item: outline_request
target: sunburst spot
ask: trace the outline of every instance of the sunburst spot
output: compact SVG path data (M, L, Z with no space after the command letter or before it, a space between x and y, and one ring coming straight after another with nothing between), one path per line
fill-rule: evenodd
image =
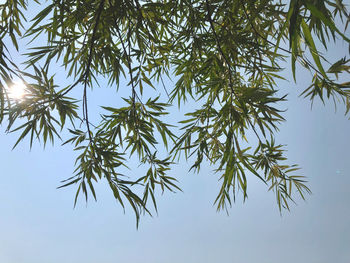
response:
M15 81L10 87L9 85L8 94L10 99L16 100L20 100L24 98L27 92L26 89L27 88L23 81Z

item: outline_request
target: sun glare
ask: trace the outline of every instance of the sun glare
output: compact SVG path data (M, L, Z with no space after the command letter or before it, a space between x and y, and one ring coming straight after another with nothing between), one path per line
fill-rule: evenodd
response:
M25 96L26 92L26 85L21 81L15 81L12 86L9 87L9 97L14 100L20 100Z

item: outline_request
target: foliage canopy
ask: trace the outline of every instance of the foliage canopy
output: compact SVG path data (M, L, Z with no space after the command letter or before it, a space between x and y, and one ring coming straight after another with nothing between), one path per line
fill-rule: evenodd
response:
M157 211L155 191L180 190L175 178L168 176L171 165L182 156L192 161L191 170L199 171L203 160L209 161L222 184L215 202L218 209L225 209L240 191L246 199L248 176L256 176L274 192L280 209L287 208L294 195L303 195L310 192L303 177L295 175L298 166L287 165L283 145L275 143L274 134L284 119L279 107L285 96L279 96L276 81L281 78L284 62L290 60L294 79L296 79L296 65L303 67L313 75L312 82L302 94L307 98L336 98L350 109L350 83L339 83L338 76L350 69L349 60L345 57L331 63L318 50L327 47L331 41L350 42L345 35L350 16L342 1L314 0L174 0L64 0L42 1L8 0L0 3L0 120L6 127L7 132L18 131L19 137L15 146L25 137L29 137L31 146L34 140L49 141L59 138L63 129L68 129L71 135L64 143L71 143L78 154L74 175L65 181L61 187L77 185L75 203L80 192L87 198L90 193L96 199L94 184L103 179L107 181L117 201L122 205L129 203L134 210L138 221L141 212L150 213L148 203L152 203ZM125 97L123 105L104 105L100 123L89 122L88 89L98 86L101 79L107 79L110 86L118 92L129 90L129 96ZM197 110L190 112L176 126L165 121L169 105L176 104L184 111L186 103L194 103L199 106ZM147 168L145 174L138 178L122 176L120 167L125 166L128 156L137 156L139 162ZM57 64L62 65L71 84L63 87L55 84L56 80L48 66ZM28 89L22 100L11 98L9 88L16 78L22 79ZM22 56L25 60L24 66L15 65L10 56L23 40L31 40ZM40 8L40 12L30 21L25 20L27 8ZM71 98L71 93L78 86L82 86L81 98ZM164 85L163 77L174 79L175 85L169 88ZM161 94L155 98L147 97L149 88ZM248 140L246 135L249 129L257 139ZM118 87L122 78L128 81L127 87ZM167 155L159 154L164 147ZM345 27L339 29L335 23L340 24Z

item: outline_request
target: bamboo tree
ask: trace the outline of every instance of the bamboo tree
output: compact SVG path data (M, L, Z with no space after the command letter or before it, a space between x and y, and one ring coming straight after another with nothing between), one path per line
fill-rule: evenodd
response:
M71 135L64 143L72 143L78 155L73 176L64 181L60 187L77 185L75 204L80 193L87 199L90 193L96 200L94 183L106 179L116 199L124 208L126 201L133 208L138 222L142 212L151 213L149 202L157 209L157 192L181 190L175 178L169 175L173 163L184 158L193 162L190 170L199 171L203 160L210 163L222 184L215 202L219 210L231 205L240 189L244 199L248 196L248 177L256 176L275 193L279 209L287 208L297 194L303 198L310 191L297 165L288 164L283 145L275 142L275 134L284 118L279 104L287 98L276 95L280 88L277 84L286 61L290 59L293 76L297 80L296 67L303 67L313 75L313 80L302 94L311 100L335 98L346 104L346 114L350 108L349 82L341 83L337 78L350 71L349 60L344 56L333 64L318 50L329 47L331 41L350 42L345 33L350 19L348 11L342 1L300 0L281 1L263 0L230 0L220 1L204 0L154 1L90 0L86 1L76 0L38 1L11 0L0 5L1 18L0 27L0 121L7 126L7 132L19 132L17 144L26 137L30 137L30 146L36 139L45 143L61 137L63 129L68 129ZM98 86L101 79L108 79L109 85L118 87L122 79L127 80L131 96L124 97L124 106L103 105L104 112L98 124L89 121L88 89ZM126 180L120 171L130 156L137 156L140 164L149 166L144 175ZM169 114L169 106L176 104L183 110L192 102L199 106L197 110L187 113L177 125L166 123L164 116ZM21 78L27 86L26 97L19 101L10 97L8 88L15 78ZM11 59L12 45L17 51L22 40L31 41L23 57L25 67L17 66ZM50 65L62 65L71 84L67 86L56 85L57 79L50 74ZM30 21L26 21L26 9L39 4L42 10ZM71 98L72 91L79 86L84 87L80 98ZM168 77L176 81L173 87L165 87L163 77ZM151 89L157 90L160 96L155 98L147 97ZM256 138L248 141L247 131L252 131ZM339 28L334 24L339 18L345 26ZM168 155L162 157L158 154L165 149ZM78 129L76 124L83 122L83 126ZM35 45L37 39L44 45ZM142 193L134 189L143 188ZM52 112L58 112L58 119Z

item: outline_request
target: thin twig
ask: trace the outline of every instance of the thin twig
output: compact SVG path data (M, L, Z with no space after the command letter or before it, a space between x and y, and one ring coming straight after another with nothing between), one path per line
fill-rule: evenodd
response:
M84 84L83 105L83 110L84 118L86 122L87 129L90 142L91 143L93 142L91 134L90 126L88 118L88 114L87 95L87 89L88 77L89 77L92 60L92 55L95 42L96 38L96 34L101 15L104 7L104 1L106 0L101 0L97 13L95 25L93 29L90 46L89 53L88 61L85 73L84 74Z

